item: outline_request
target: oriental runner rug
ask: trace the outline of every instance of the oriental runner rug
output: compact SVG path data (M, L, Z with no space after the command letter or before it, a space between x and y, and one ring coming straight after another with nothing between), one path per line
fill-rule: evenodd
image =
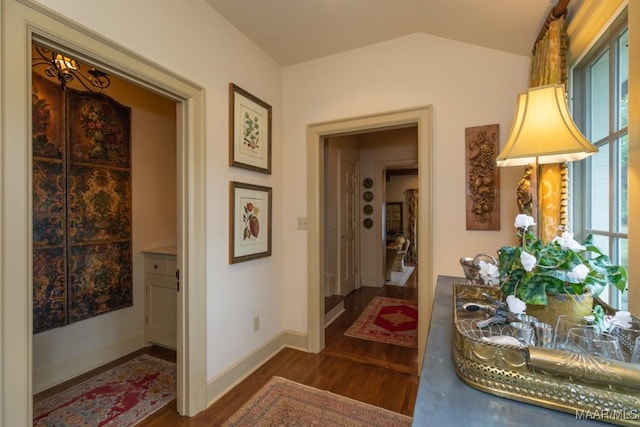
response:
M415 301L376 296L350 328L343 335L367 340L413 348L417 348L417 331L418 307Z
M367 427L391 427L410 426L412 421L410 417L381 408L301 384L279 377L273 377L270 381L233 415L224 423L222 427L232 427L249 426L253 427L282 426L317 426L330 427L334 426Z
M133 426L176 398L176 364L147 355L142 355L138 357L98 375L84 382L34 404L34 427L53 427L100 426L116 427Z

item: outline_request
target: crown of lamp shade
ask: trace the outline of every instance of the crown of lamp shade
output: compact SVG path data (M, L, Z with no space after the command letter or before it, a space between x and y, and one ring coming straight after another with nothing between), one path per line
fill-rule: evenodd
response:
M579 130L572 119L568 109L563 85L547 85L532 88L518 96L516 113L509 137L503 149L496 158L497 166L516 166L534 163L541 164L581 160L597 152L597 148L589 142Z

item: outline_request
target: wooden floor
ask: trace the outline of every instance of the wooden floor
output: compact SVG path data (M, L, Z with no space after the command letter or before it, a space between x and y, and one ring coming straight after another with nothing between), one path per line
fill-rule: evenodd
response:
M400 413L412 416L418 386L417 365L417 350L403 347L362 340L344 336L345 330L354 322L375 295L417 300L417 289L412 285L417 282L412 275L417 275L417 267L405 286L385 286L381 288L361 287L345 298L345 312L325 329L325 348L319 355L285 348L207 409L196 416L190 418L178 416L175 400L139 424L146 427L153 426L219 426L275 375ZM156 348L156 356L175 359L175 355Z

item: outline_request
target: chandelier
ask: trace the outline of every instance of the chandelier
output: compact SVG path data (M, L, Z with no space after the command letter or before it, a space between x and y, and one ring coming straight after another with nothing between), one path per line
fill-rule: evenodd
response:
M57 78L63 91L65 90L67 85L75 79L78 82L86 89L95 93L100 93L105 89L110 86L110 80L107 74L94 68L87 71L88 75L86 75L80 70L80 66L75 59L66 56L62 54L34 44L35 52L32 62L32 67L41 66L45 67L44 73L49 77Z

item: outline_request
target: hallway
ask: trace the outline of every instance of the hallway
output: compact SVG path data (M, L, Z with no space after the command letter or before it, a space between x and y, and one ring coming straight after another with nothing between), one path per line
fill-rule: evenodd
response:
M375 296L417 300L417 267L405 286L386 285L382 288L360 287L344 298L345 312L326 328L326 347L321 353L315 354L287 348L277 354L206 410L191 418L178 416L175 400L143 421L138 425L163 427L170 426L219 426L274 376L278 376L364 402L406 415L412 416L418 386L417 365L418 350L410 348L347 337L344 333L358 317ZM34 400L38 401L134 358L141 354L147 354L174 362L176 357L175 351L155 346L151 346L140 350L34 396Z
M407 286L396 286L386 285L382 288L362 287L356 290L346 297L344 303L346 311L325 329L326 336L325 347L321 354L330 355L406 373L417 373L417 366L418 350L414 349L348 337L343 334L355 321L373 298L377 296L413 300L417 300L417 288L413 287L414 279L417 274L417 268L407 282Z
M321 353L315 354L287 348L282 350L210 407L195 417L190 418L178 416L175 400L143 421L138 425L163 427L170 426L219 426L275 375L304 384L410 416L412 415L418 386L417 365L418 350L410 348L347 337L344 333L375 296L417 300L417 290L414 286L417 280L417 267L405 286L395 286L387 285L381 288L362 287L352 292L344 300L345 312L326 328L326 347ZM142 353L175 362L176 352L152 345L34 396L34 400L38 401L136 357Z
M176 426L219 426L238 409L255 393L274 376L278 376L407 415L412 417L418 385L417 365L418 351L414 349L362 340L344 336L344 332L357 318L374 296L417 300L417 289L413 285L417 280L417 267L405 286L385 286L381 288L361 287L345 297L345 312L326 328L326 347L320 354L314 354L288 348L282 350L206 410L194 417L188 418L177 415L175 401L140 424L145 427Z

